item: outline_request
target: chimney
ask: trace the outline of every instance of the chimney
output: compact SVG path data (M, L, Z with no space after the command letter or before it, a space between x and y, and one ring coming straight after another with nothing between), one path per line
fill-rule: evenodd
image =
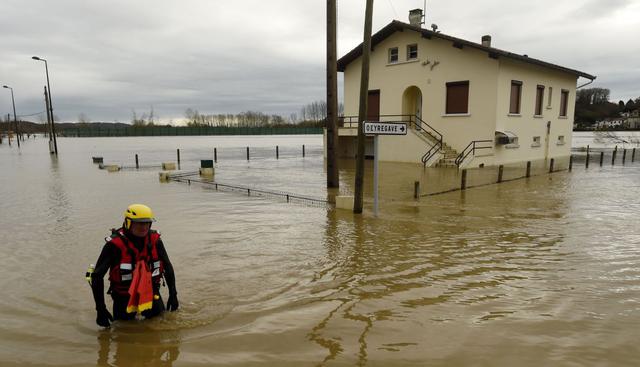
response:
M482 46L487 47L491 47L491 36L489 35L483 35L481 41L482 39Z
M414 9L409 11L409 21L410 25L418 27L421 27L423 16L423 10L421 9Z

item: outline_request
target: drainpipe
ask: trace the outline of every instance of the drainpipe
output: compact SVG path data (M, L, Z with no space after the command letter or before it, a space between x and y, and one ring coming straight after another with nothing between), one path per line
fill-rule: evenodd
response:
M584 84L577 87L576 90L586 86L594 82L596 78L595 76L593 79L592 79L588 82Z

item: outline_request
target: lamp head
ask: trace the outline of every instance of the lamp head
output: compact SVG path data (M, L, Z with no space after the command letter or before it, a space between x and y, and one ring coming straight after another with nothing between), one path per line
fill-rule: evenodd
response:
M33 56L32 59L35 60L42 60L37 56Z
M3 88L11 88L6 85L3 85Z

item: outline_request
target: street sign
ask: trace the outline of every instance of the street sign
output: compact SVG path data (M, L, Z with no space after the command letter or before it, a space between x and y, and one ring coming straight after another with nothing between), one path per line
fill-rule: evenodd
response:
M376 122L364 121L363 127L365 135L373 135L374 137L374 188L374 215L378 216L378 180L379 144L378 140L380 135L407 135L407 124L402 122Z
M407 127L406 123L398 122L368 122L364 121L364 130L365 134L370 135L407 135Z

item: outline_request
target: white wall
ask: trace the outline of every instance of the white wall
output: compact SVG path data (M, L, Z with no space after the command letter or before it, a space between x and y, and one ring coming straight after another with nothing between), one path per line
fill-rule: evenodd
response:
M576 76L546 68L501 57L498 87L496 131L511 131L518 136L518 148L510 149L504 146L496 146L495 153L495 164L500 164L521 161L541 159L545 159L545 146L547 123L551 123L549 142L548 158L568 156L570 152L576 90ZM521 107L519 116L509 115L511 84L512 80L522 81ZM538 84L545 86L542 115L534 116L535 112L536 92ZM569 96L567 108L567 117L560 117L560 102L562 89L569 90ZM540 136L540 147L532 147L533 136ZM565 136L565 145L557 145L559 135ZM553 88L550 105L549 102L549 87Z
M381 114L402 114L402 95L409 86L416 86L421 90L423 103L423 120L444 135L445 141L455 149L461 150L472 140L493 138L495 122L495 111L497 88L498 61L490 58L485 52L468 48L459 49L453 47L451 42L435 38L430 40L422 37L418 32L407 30L395 33L376 46L371 56L369 90L379 89L381 100ZM446 82L469 80L469 116L445 116L446 96ZM345 115L358 115L361 59L357 59L346 67L345 74ZM418 60L406 63L406 46L413 43L418 43ZM399 47L399 64L388 64L388 50L392 47ZM428 66L422 64L429 60ZM439 63L432 68L435 61Z
M369 90L380 89L380 113L389 115L402 114L403 92L412 85L418 87L422 93L423 107L423 120L444 135L445 142L460 153L473 140L494 140L495 130L508 130L519 136L519 148L509 150L499 145L494 151L496 155L474 159L474 165L484 163L488 165L545 158L546 122L551 121L548 156L553 157L570 155L572 125L575 105L576 76L551 69L502 57L496 59L490 58L486 52L467 47L459 49L452 46L452 42L436 38L430 39L422 38L419 32L407 30L395 33L376 46L371 55ZM464 116L445 116L446 94L446 82L469 80L469 113ZM358 116L361 63L360 57L348 65L344 73L344 97L345 115ZM521 117L508 116L511 84L511 79L522 81ZM545 91L542 117L533 117L537 84L545 85ZM385 149L390 157L406 157L412 154L401 150L414 149L412 144ZM561 89L570 90L566 118L559 118ZM418 61L406 62L406 45L418 43ZM399 64L388 64L388 50L392 47L399 47ZM533 136L541 136L541 146L537 148L531 147ZM553 87L551 108L547 109L548 87ZM556 145L559 134L565 137L565 145ZM384 139L390 143L395 140Z

